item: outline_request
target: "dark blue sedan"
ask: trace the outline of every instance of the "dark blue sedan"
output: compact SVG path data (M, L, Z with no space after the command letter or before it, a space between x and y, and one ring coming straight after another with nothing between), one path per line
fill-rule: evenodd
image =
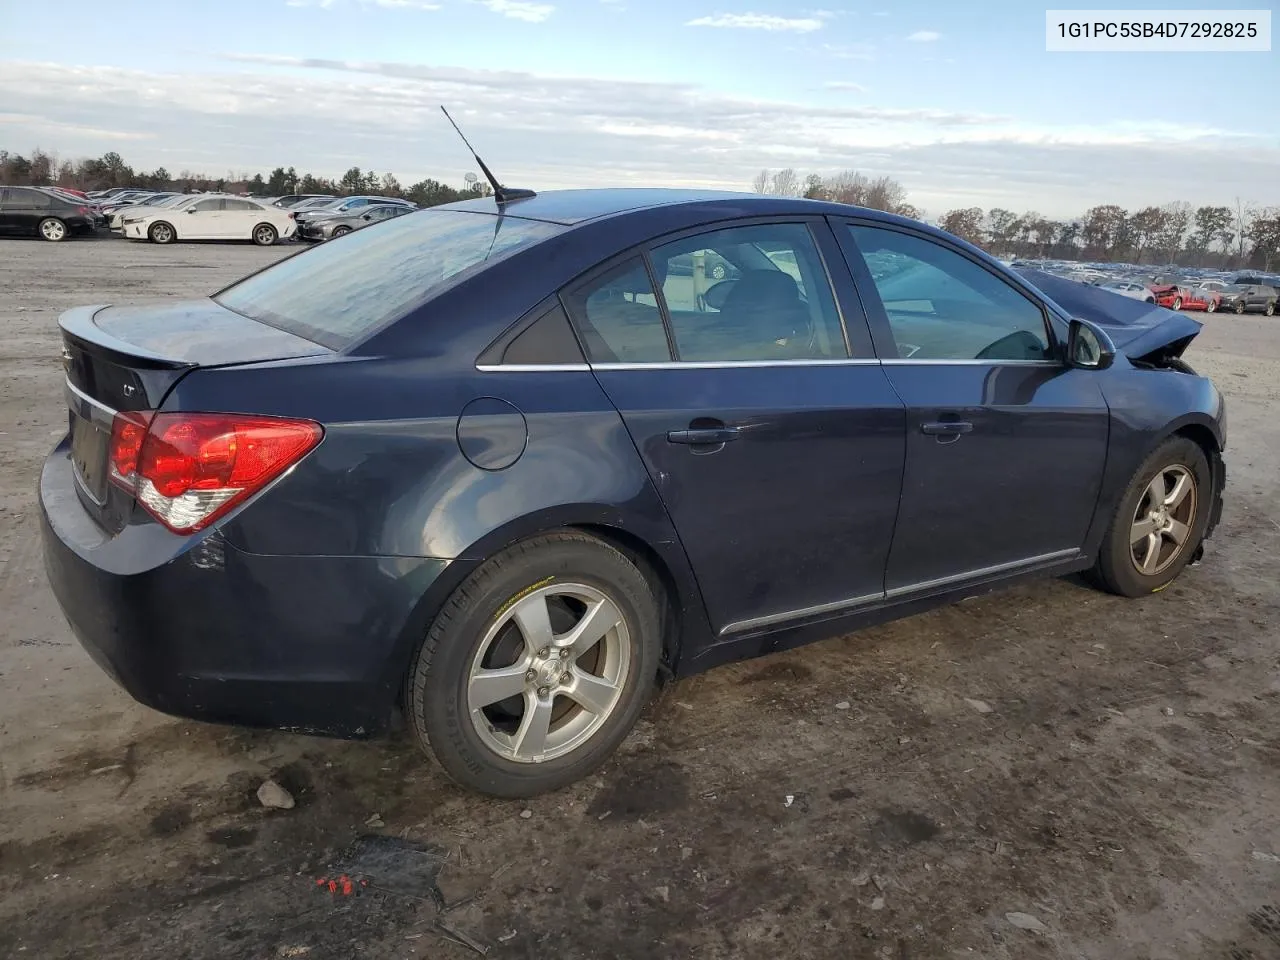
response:
M1221 515L1225 416L1220 392L1179 356L1201 327L1189 317L1045 275L1018 275L957 238L893 215L822 202L728 194L613 189L467 201L390 220L275 264L203 300L145 307L88 306L62 316L69 432L45 462L40 487L49 578L72 627L93 658L141 702L180 716L348 736L376 734L401 714L451 777L489 794L523 797L570 783L602 763L632 728L655 682L946 604L1022 578L1091 570L1100 586L1131 598L1161 590L1198 556Z

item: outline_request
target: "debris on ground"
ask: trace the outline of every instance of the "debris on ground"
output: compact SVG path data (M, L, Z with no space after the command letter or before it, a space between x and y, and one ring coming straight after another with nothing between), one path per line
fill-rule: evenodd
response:
M789 794L785 796L784 803L784 807L790 808L793 804L795 799L794 795Z
M519 816L523 819L530 819L533 815L531 809L525 809L521 811Z
M293 809L296 803L292 795L273 779L267 779L259 787L257 791L257 797L262 806L269 809Z
M851 881L852 885L856 887L863 887L871 882L871 875L866 872L861 872L853 877Z
M1047 932L1047 928L1042 922L1032 915L1020 912L1011 912L1006 914L1006 920L1015 927L1021 929L1039 933L1043 933Z
M870 909L873 911L879 911L884 909L885 905L885 898L881 896L873 899L870 904Z
M993 708L987 703L981 700L970 698L965 698L964 702L980 714L988 714L993 712Z
M1274 863L1280 863L1280 856L1270 853L1258 850L1252 851L1252 858L1256 861Z
M465 946L482 955L487 955L489 948L468 935L447 924L443 919L437 918L435 926L446 938Z
M508 933L501 935L497 938L499 942L508 942L513 939L519 934L515 929L508 931Z
M841 711L846 711L851 709L851 703L848 701L840 701L835 705L835 709Z
M375 813L365 820L365 826L372 828L381 828L385 826L385 823L379 813Z
M1167 717L1172 717L1174 714L1174 710L1170 707L1164 707L1162 713Z

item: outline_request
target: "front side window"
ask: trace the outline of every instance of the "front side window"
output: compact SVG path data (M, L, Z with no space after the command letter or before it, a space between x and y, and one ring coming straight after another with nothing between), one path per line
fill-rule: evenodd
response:
M512 217L439 210L393 220L376 230L355 231L338 244L324 244L284 260L219 292L213 298L225 308L338 350L413 309L448 287L482 270L491 263L563 231L560 225Z
M899 357L915 360L1048 360L1051 356L1043 309L1005 280L966 257L930 239L881 227L848 225L885 309Z
M192 209L199 213L217 212L223 210L225 201L220 198L212 198L197 202Z
M819 252L807 225L780 223L734 227L683 238L653 249L650 257L660 277L678 360L689 362L724 362L844 358L848 356L839 315Z
M565 295L565 304L590 359L593 363L646 363L671 361L671 356L661 313L645 264L641 258L634 257L612 268Z

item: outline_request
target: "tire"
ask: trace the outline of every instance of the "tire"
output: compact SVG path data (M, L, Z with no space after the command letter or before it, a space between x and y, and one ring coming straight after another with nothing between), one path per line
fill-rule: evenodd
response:
M332 230L331 239L336 239L352 232L351 227L339 226Z
M1237 315L1243 315L1246 311L1246 304L1242 301L1236 301L1234 308L1234 313Z
M274 226L268 223L260 223L254 227L251 235L254 243L259 246L270 246L275 244L278 238L278 232Z
M1180 311L1182 306L1182 299L1179 297L1173 301L1171 308L1175 311Z
M1274 316L1276 308L1276 301L1272 300L1267 303L1264 312L1265 316L1269 317Z
M1160 591L1175 579L1191 560L1203 538L1214 496L1212 474L1204 452L1197 444L1187 438L1174 436L1162 443L1144 462L1133 476L1104 537L1094 571L1095 579L1106 589L1121 596L1138 597ZM1176 504L1166 507L1164 516L1177 524L1171 529L1163 529L1163 523L1151 523L1152 493L1158 477L1168 496L1176 496L1181 482L1190 481L1190 487ZM1154 547L1157 556L1147 564ZM1183 529L1181 542L1177 540L1179 528Z
M151 224L148 230L148 238L151 242L162 245L172 243L176 238L176 232L173 227L169 223L162 221L158 221Z
M612 546L579 532L547 534L512 546L485 562L456 589L433 622L415 657L406 681L405 708L420 743L458 784L499 798L531 797L580 780L603 764L633 728L650 695L661 657L660 605L652 585L640 570ZM585 652L556 657L559 642L579 625L608 621L618 617ZM544 611L552 632L531 644L516 618L526 618ZM549 729L542 740L525 744L526 718L548 716ZM496 673L511 671L499 687L472 684L477 674ZM593 693L601 698L599 709L587 711L575 698ZM505 692L505 699L479 702Z
M1210 314L1216 312L1217 308L1217 303L1212 300L1208 300L1205 308L1205 312Z
M69 233L66 225L62 220L55 217L49 217L40 221L37 228L38 233L41 238L50 242L60 242L66 239Z

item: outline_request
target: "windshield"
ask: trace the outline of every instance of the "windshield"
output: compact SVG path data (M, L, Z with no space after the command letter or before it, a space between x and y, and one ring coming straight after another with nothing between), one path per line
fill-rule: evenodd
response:
M375 229L356 231L336 243L326 244L287 259L216 294L213 300L233 311L337 350L388 322L402 316L448 286L516 250L533 245L562 231L564 227L544 222L455 211L430 210L387 220Z

